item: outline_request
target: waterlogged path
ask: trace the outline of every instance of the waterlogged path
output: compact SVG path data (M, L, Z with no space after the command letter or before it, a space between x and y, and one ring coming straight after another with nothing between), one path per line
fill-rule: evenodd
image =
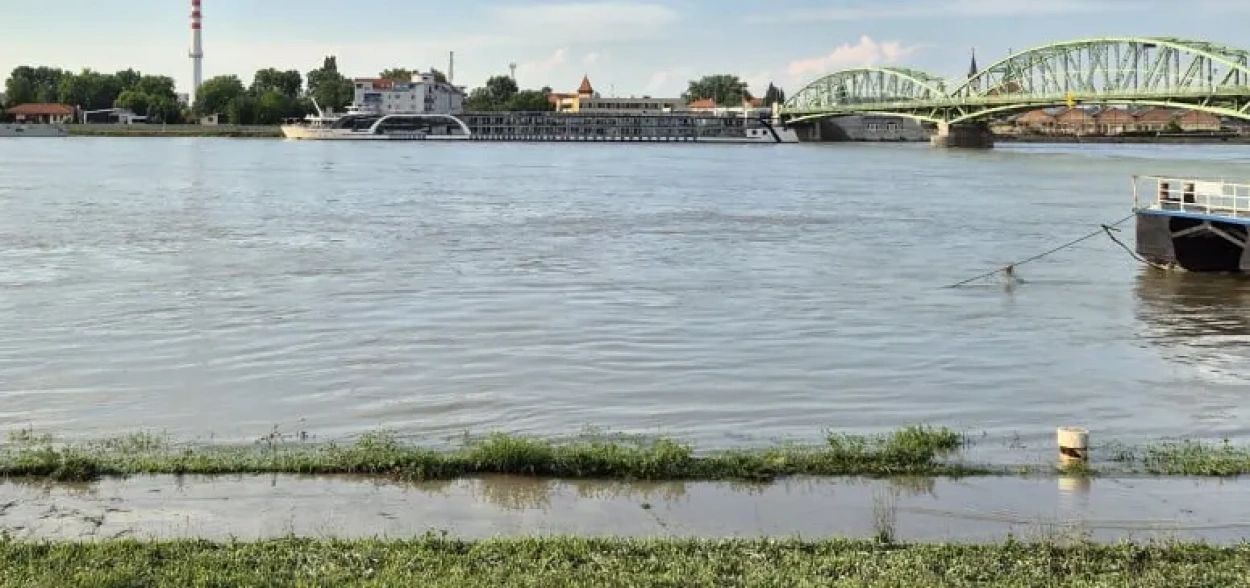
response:
M1026 444L1050 453L1056 425L1087 424L1100 439L1151 440L1171 436L1247 438L1250 428L1250 284L1200 276L1166 277L1147 272L1110 243L1096 239L1021 269L1027 284L1009 291L997 283L952 290L940 287L1044 250L1128 213L1133 172L1244 176L1250 148L1242 146L1007 146L985 153L941 151L922 146L761 146L379 145L195 139L75 139L0 142L0 428L30 427L66 438L97 438L139 429L163 430L180 439L250 441L274 428L336 439L383 427L424 439L490 430L557 437L594 425L609 430L674 435L710 448L758 444L822 431L877 432L920 421L993 434L1003 445Z
M900 541L996 542L1011 534L1022 540L1141 540L1171 538L1236 543L1250 533L1250 520L1228 514L1250 512L1245 483L1190 479L1026 478L843 480L790 479L770 484L683 482L643 483L551 480L495 476L403 485L351 477L239 476L154 476L72 485L12 481L0 483L0 528L19 538L194 538L247 540L295 535L305 537L410 537L433 531L466 538L545 535L620 536L662 536L843 538L889 536Z

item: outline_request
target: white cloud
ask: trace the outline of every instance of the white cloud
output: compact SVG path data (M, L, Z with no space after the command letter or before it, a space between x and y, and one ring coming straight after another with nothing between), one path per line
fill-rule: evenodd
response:
M506 6L492 8L491 13L497 23L513 35L542 37L550 41L566 43L620 41L653 36L678 20L678 13L664 5L642 2L617 1Z
M592 52L587 54L582 58L581 62L585 65L592 65L598 62L601 59L602 55L596 52Z
M1237 14L1250 13L1250 3L1240 0L1191 0L1193 8L1201 12L1219 14Z
M556 50L550 55L544 58L537 60L524 62L518 65L517 70L517 77L523 80L526 78L536 76L544 76L567 62L568 51L565 47Z
M653 72L644 88L644 93L650 95L671 94L675 96L683 93L694 72L693 68L686 66L680 66Z
M1047 16L1102 12L1122 11L1133 6L1126 0L910 0L897 3L880 2L802 11L755 17L751 21L786 22L836 21L851 21L875 19L914 19L943 17L954 18L977 18Z
M916 51L919 46L906 46L897 41L878 42L865 35L855 45L845 44L839 46L826 55L795 60L788 65L785 72L796 81L839 69L876 65L895 64Z
M755 72L749 72L739 77L748 84L748 88L752 95L756 97L762 97L766 91L769 84L774 82L773 74L769 71L759 71Z

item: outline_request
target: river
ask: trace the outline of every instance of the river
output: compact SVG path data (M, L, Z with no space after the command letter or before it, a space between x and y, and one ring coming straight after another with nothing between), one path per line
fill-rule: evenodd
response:
M495 430L557 437L586 429L678 436L705 448L817 439L825 429L871 433L923 421L1046 447L1059 425L1087 425L1099 441L1250 435L1250 283L1225 277L1164 274L1144 267L1104 237L1093 239L1021 267L1014 288L993 279L958 288L942 287L1049 249L1130 214L1132 173L1250 177L1248 146L1011 145L984 152L933 149L925 145L728 146L285 142L281 140L72 138L0 142L0 431L26 427L68 438L95 438L143 429L187 439L252 440L274 429L334 440L382 428L426 440ZM1132 221L1119 235L1132 246Z

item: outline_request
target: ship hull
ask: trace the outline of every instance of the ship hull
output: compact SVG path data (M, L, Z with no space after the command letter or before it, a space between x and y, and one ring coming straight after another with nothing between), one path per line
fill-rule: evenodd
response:
M335 140L376 141L380 140L403 141L435 140L439 141L456 140L468 140L472 137L465 135L445 135L414 133L397 133L377 134L346 129L321 129L311 128L299 125L285 125L280 128L283 135L287 139L306 140Z
M1237 273L1250 273L1250 220L1199 214L1190 214L1156 210L1139 210L1136 215L1136 252L1144 259L1157 266L1194 272Z
M405 133L376 134L345 129L320 129L299 125L288 125L280 127L284 138L299 140L340 140L373 141L386 140L407 141L422 140L445 141L522 142L624 143L705 143L728 144L773 144L798 143L799 139L796 132L790 129L779 129L775 133L766 133L737 137L661 136L606 136L519 134L492 134L476 133L469 135L452 135Z

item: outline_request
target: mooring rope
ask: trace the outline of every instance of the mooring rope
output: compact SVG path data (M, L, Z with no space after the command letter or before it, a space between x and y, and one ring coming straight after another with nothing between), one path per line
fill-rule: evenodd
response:
M1150 261L1142 257L1115 236L1112 232L1120 230L1113 225L1102 225L1102 229L1106 232L1107 236L1116 244L1126 251L1131 257L1144 264L1157 269L1169 269L1164 266Z
M1099 225L1099 228L1091 233L1063 244L1044 252L1028 258L996 269L981 275L953 284L946 286L946 288L953 288L965 285L975 281L984 279L999 273L1004 273L1012 276L1015 267L1038 260L1078 244L1101 234L1105 233L1114 241L1124 247L1139 260L1149 264L1151 263L1139 257L1113 236L1111 231L1117 226L1135 217L1137 213L1133 213L1113 223Z

